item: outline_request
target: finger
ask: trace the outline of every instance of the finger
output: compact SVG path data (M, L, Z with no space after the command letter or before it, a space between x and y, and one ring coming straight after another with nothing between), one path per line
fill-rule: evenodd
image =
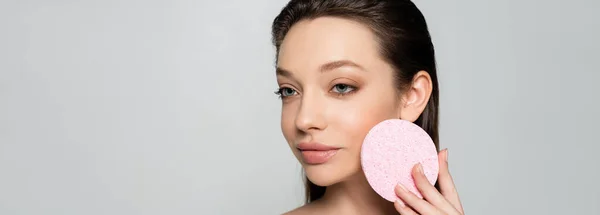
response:
M409 207L404 204L401 200L396 200L398 201L394 202L394 206L398 212L402 215L418 215L416 212Z
M414 166L412 174L417 188L425 199L439 210L447 213L448 214L455 214L458 212L452 204L446 200L446 198L430 183L427 178L424 174L422 165L419 163Z
M440 214L440 211L437 209L432 205L423 199L420 198L410 191L407 190L402 184L398 184L395 189L395 191L398 197L408 206L413 207L411 208L415 210L420 214Z
M448 149L444 149L440 154L439 158L439 175L438 182L442 195L452 204L454 208L462 214L464 213L455 185L449 171L447 157L448 159Z

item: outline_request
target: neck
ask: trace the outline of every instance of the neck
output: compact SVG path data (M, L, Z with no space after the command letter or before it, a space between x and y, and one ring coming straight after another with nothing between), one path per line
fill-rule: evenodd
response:
M328 205L331 209L335 209L337 214L398 214L392 203L379 196L369 185L362 171L356 174L344 181L327 187L325 194L321 200L324 205Z

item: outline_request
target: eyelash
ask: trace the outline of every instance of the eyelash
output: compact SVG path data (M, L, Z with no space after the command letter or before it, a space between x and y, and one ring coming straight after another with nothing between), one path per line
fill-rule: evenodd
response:
M283 96L283 91L287 89L292 89L288 87L282 87L278 89L274 92L279 98L280 99L287 97L289 96ZM295 90L294 91L295 93Z
M332 87L332 90L336 88L337 87L342 86L349 87L351 90L349 92L341 93L336 92L334 93L338 96L345 96L354 93L358 88L354 86L346 84L337 84ZM287 87L282 87L273 92L281 99L283 99L290 96L283 96L283 91L289 89L294 89ZM296 92L298 91L294 90L295 93L298 93Z

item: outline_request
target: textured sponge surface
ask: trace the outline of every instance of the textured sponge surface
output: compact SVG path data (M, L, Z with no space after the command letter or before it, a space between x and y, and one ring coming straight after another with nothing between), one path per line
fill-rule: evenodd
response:
M415 124L409 121L397 119L390 119L381 122L374 126L366 136L362 145L361 154L361 165L368 182L374 191L387 200L393 202L399 199L394 190L397 184L400 183L410 191L419 197L423 198L422 194L416 188L411 172L415 164L421 163L428 181L433 185L436 182L439 170L438 155L432 139L424 130Z

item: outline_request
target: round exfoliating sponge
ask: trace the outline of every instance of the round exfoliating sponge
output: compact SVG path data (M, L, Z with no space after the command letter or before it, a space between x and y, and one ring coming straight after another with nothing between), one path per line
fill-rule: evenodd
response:
M411 173L414 166L418 163L422 164L426 178L432 185L436 182L439 170L438 155L433 141L429 135L420 127L409 121L397 119L390 119L381 122L374 126L366 136L362 145L361 154L361 165L367 180L373 190L388 201L393 202L399 199L395 193L395 187L399 182L410 191L420 198L423 198L422 194L417 189Z

